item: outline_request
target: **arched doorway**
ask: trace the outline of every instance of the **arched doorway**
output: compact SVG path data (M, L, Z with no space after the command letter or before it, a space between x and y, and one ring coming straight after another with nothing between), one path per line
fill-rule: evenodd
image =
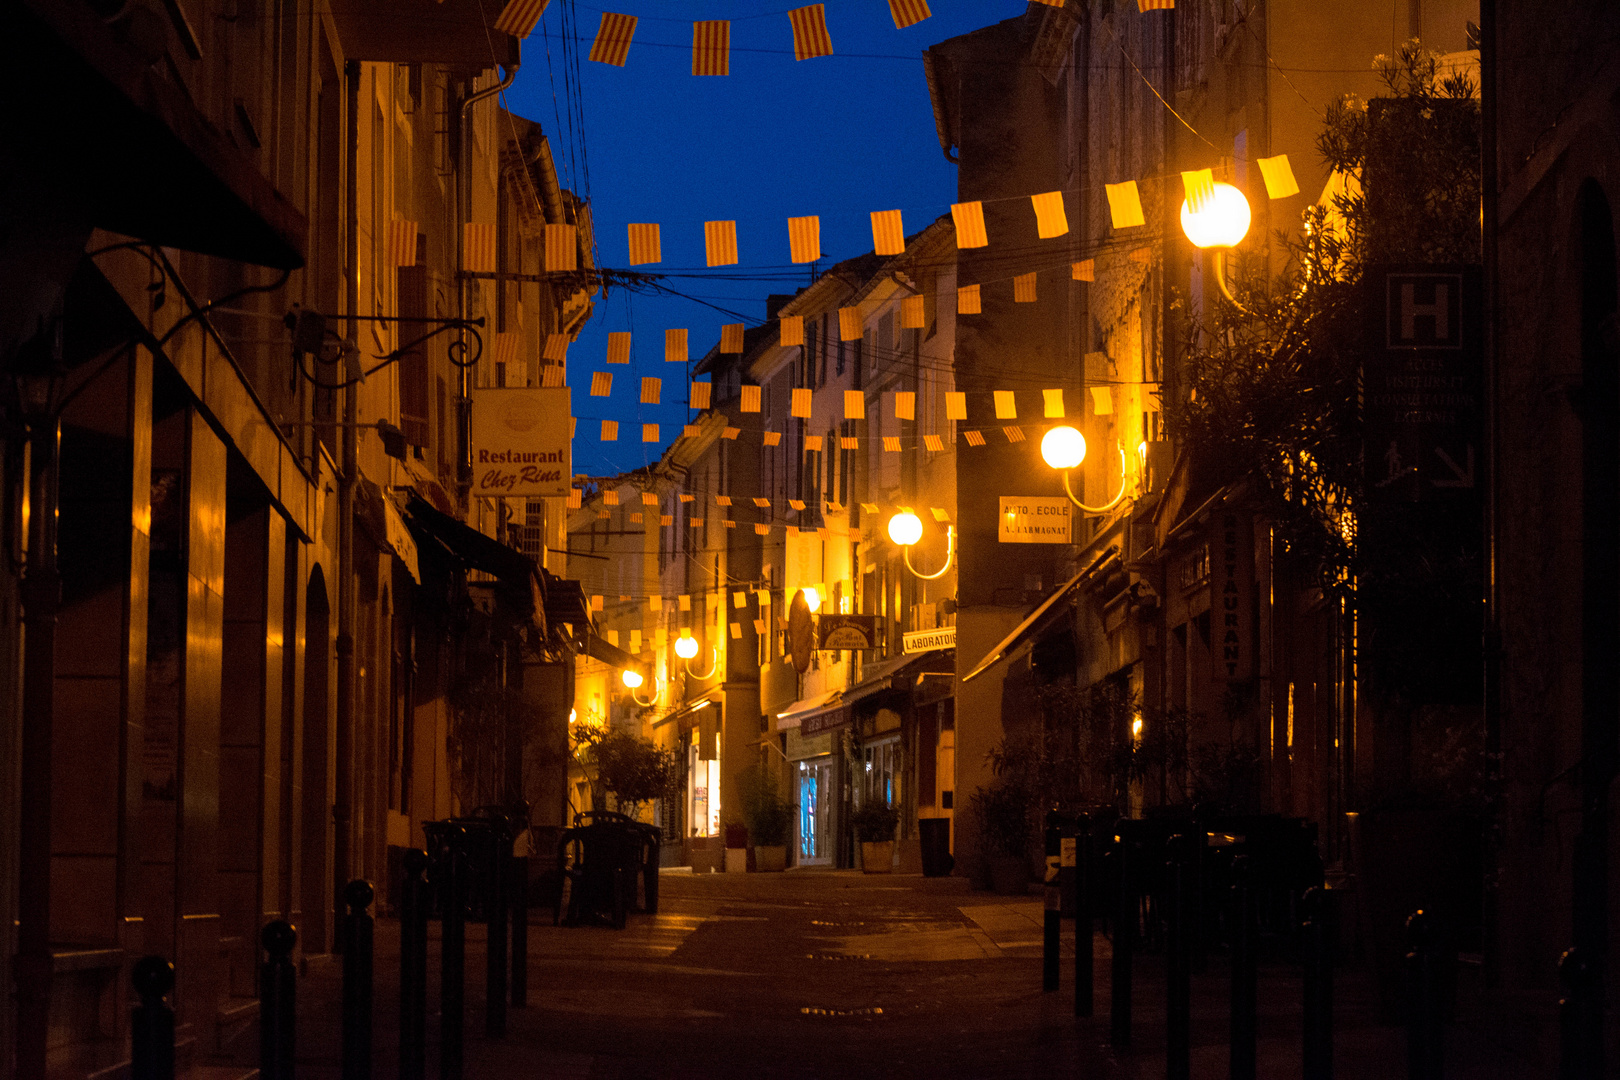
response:
M330 608L323 571L318 566L313 569L306 591L304 651L301 866L300 893L302 916L298 930L305 953L330 952L332 887L329 857L331 849L330 735L332 730L329 682L330 652Z

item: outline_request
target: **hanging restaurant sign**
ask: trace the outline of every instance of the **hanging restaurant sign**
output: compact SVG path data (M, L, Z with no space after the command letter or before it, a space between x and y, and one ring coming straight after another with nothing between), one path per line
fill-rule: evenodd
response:
M869 650L879 648L878 615L821 615L816 623L817 648L821 650Z
M1003 543L1043 543L1072 544L1072 511L1068 499L1063 497L1004 497L1000 498L1000 512L998 518L998 540Z
M570 399L567 387L482 389L473 391L470 439L473 496L566 497L571 489Z

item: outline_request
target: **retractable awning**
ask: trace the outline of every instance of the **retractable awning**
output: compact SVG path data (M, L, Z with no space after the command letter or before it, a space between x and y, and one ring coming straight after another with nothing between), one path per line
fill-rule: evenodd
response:
M964 684L971 681L1033 640L1057 617L1061 604L1087 576L1115 553L1112 548L1102 556L1056 589L1005 637L984 656L969 673L961 677L960 682Z
M777 731L801 726L804 720L831 712L840 707L841 690L831 690L815 694L794 702L785 710L777 714Z
M481 571L495 577L500 586L501 602L508 604L519 618L534 620L543 634L547 630L544 585L534 559L437 510L419 496L414 496L406 506L407 522L417 530L418 538L438 547L468 568Z

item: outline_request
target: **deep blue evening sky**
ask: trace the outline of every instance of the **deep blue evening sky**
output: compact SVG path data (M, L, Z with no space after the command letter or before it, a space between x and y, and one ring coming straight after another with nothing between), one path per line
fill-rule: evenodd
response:
M745 316L750 325L763 320L766 296L808 284L810 267L788 263L787 217L821 215L822 267L871 250L869 211L902 208L908 234L950 209L957 177L937 141L920 53L934 43L1024 12L1026 0L930 0L933 17L897 31L886 0L830 0L825 7L834 56L794 61L787 5L759 14L760 4L734 0L686 0L680 4L611 0L611 10L639 17L627 64L624 68L585 61L604 9L570 0L555 0L524 45L523 62L506 107L541 124L549 137L564 186L589 196L600 265L628 268L626 224L657 221L662 227L662 263L639 270L744 275L755 280L673 279L671 287ZM652 462L686 422L684 369L663 360L664 329L687 326L694 359L717 342L721 323L738 321L695 300L613 291L606 296L569 354L574 413L579 419L573 447L575 473L606 475ZM691 76L691 22L702 19L732 19L729 77ZM736 219L740 266L704 269L703 221ZM633 332L632 365L608 367L604 362L608 331ZM663 406L638 405L640 377L663 378ZM611 399L589 397L590 373L602 369L615 375ZM578 87L568 75L563 44L571 37L578 50ZM599 441L601 418L621 420L619 442ZM643 421L660 423L661 444L640 443Z

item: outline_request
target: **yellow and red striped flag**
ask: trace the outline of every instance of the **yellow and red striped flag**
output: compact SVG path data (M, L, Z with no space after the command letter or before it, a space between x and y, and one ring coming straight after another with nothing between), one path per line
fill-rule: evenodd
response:
M722 324L719 352L726 354L741 354L744 350L744 324L740 323Z
M643 491L641 494L641 501L643 505L650 506L655 506L659 504L659 498L657 494L653 492Z
M1072 280L1087 282L1095 281L1095 266L1094 259L1084 259L1071 264L1071 274Z
M740 387L740 411L744 413L761 413L762 390L761 386L753 384L745 384Z
M659 440L659 425L656 423L644 423L642 426L642 443L657 443Z
M882 440L884 452L901 452L901 441L899 437L895 436L883 436Z
M686 328L666 329L665 358L667 362L687 363L688 358L688 332Z
M605 442L610 441L617 441L618 433L618 422L613 420L602 420L601 426L600 440ZM614 496L614 502L616 502L616 493L611 492L607 494ZM613 505L610 501L609 505Z
M980 288L979 284L959 286L958 291L957 313L961 315L981 313L981 305Z
M520 335L515 332L496 332L494 336L492 351L493 361L498 364L510 365L517 360L518 347L520 342Z
M859 390L845 390L844 395L844 418L847 420L866 419L864 392Z
M839 319L840 341L853 341L861 339L863 327L860 309L858 306L839 307Z
M957 246L960 250L987 246L988 242L981 201L952 204L952 215L956 232Z
M1035 271L1014 276L1014 297L1016 303L1032 303L1037 301L1037 276Z
M903 29L930 17L931 13L926 0L889 0L890 11L897 29Z
M811 417L812 391L808 388L796 388L791 391L790 415L807 419Z
M922 294L903 298L900 306L901 322L901 328L923 329L926 325L926 299Z
M790 247L790 260L794 263L804 263L816 261L821 257L819 238L819 216L808 216L806 217L789 217L788 224Z
M924 445L928 451L937 453L944 451L943 441L939 435L930 434L923 437Z
M696 76L729 76L729 20L694 21L693 28L693 51L692 74Z
M608 336L606 363L611 364L626 364L630 363L631 337L631 332L610 332Z
M1024 441L1024 435L1020 426L1016 425L1008 425L1002 429L1009 443L1016 443Z
M470 222L464 225L464 269L471 272L480 272L491 273L495 271L496 261L495 226L491 224Z
M741 428L728 426L723 430L722 437L728 440L736 440L739 436L741 432Z
M781 316L779 326L779 344L784 347L803 346L805 342L803 316Z
M1273 157L1256 159L1270 199L1286 198L1299 193L1299 188L1286 154L1281 154Z
M1044 414L1046 418L1062 418L1066 417L1064 398L1064 392L1062 388L1050 388L1042 390L1044 402Z
M661 261L661 245L660 226L656 223L630 223L628 229L629 265L655 264Z
M805 436L803 440L803 447L808 452L821 452L823 449L823 436L815 435L817 436Z
M707 266L737 265L738 255L736 233L736 224L734 220L708 221L704 224Z
M775 431L766 431L762 433L762 440L764 446L772 447L780 445L782 433Z
M789 11L788 15L792 28L796 61L817 57L832 55L833 51L825 19L825 9L823 4L814 4Z
M902 211L897 209L885 211L874 211L870 213L874 246L874 253L881 255L895 255L903 253L905 247Z
M710 408L712 385L711 381L695 381L690 384L690 407L697 410L705 410Z
M541 379L541 386L545 388L559 388L564 386L566 370L565 365L558 363L547 363L542 366Z
M1111 387L1107 386L1094 386L1089 388L1093 401L1093 412L1098 415L1111 415L1113 411Z
M555 224L548 223L545 227L544 238L544 271L549 272L572 272L578 269L577 254L578 250L577 229L575 225L563 223Z
M543 359L555 362L560 364L566 362L569 343L568 334L548 334L542 354Z
M1113 228L1120 229L1145 225L1145 220L1136 183L1133 179L1115 184L1105 184L1105 190L1110 209Z
M859 442L858 437L848 436L840 436L840 447L845 450L854 450L858 448Z
M566 507L569 509L578 509L582 508L583 494L582 490L573 487L570 491L566 499Z
M495 30L508 34L521 40L529 35L547 7L550 0L509 0L491 27Z
M967 416L965 392L952 391L945 394L946 414L946 420L965 420Z
M963 433L966 441L968 445L977 447L986 445L982 432L975 430L968 430Z
M995 390L993 394L995 413L997 419L1017 419L1015 395L1013 391L1003 390Z
M894 415L897 420L915 420L915 405L916 393L912 391L896 392L894 399Z
M1200 213L1214 196L1214 181L1212 169L1203 169L1182 171L1186 204L1191 213Z
M756 508L767 509L771 508L771 503L768 498L755 496L752 501ZM742 606L739 602L738 606Z
M1054 191L1031 196L1032 205L1037 219L1037 230L1039 239L1053 238L1064 235L1069 231L1061 191Z
M396 267L414 267L416 263L418 222L402 219L396 219L391 222L390 235L390 250L392 263Z
M598 33L588 58L591 61L624 67L626 63L629 50L637 23L637 17L630 15L603 12Z
M611 373L603 372L594 372L592 378L592 383L589 396L598 397L610 397L613 377Z
M655 405L660 404L661 390L661 380L656 377L642 377L641 386L640 403Z
M1139 13L1144 13L1153 10L1171 10L1175 8L1175 0L1138 0ZM1051 2L1051 0L1042 0L1042 2Z

